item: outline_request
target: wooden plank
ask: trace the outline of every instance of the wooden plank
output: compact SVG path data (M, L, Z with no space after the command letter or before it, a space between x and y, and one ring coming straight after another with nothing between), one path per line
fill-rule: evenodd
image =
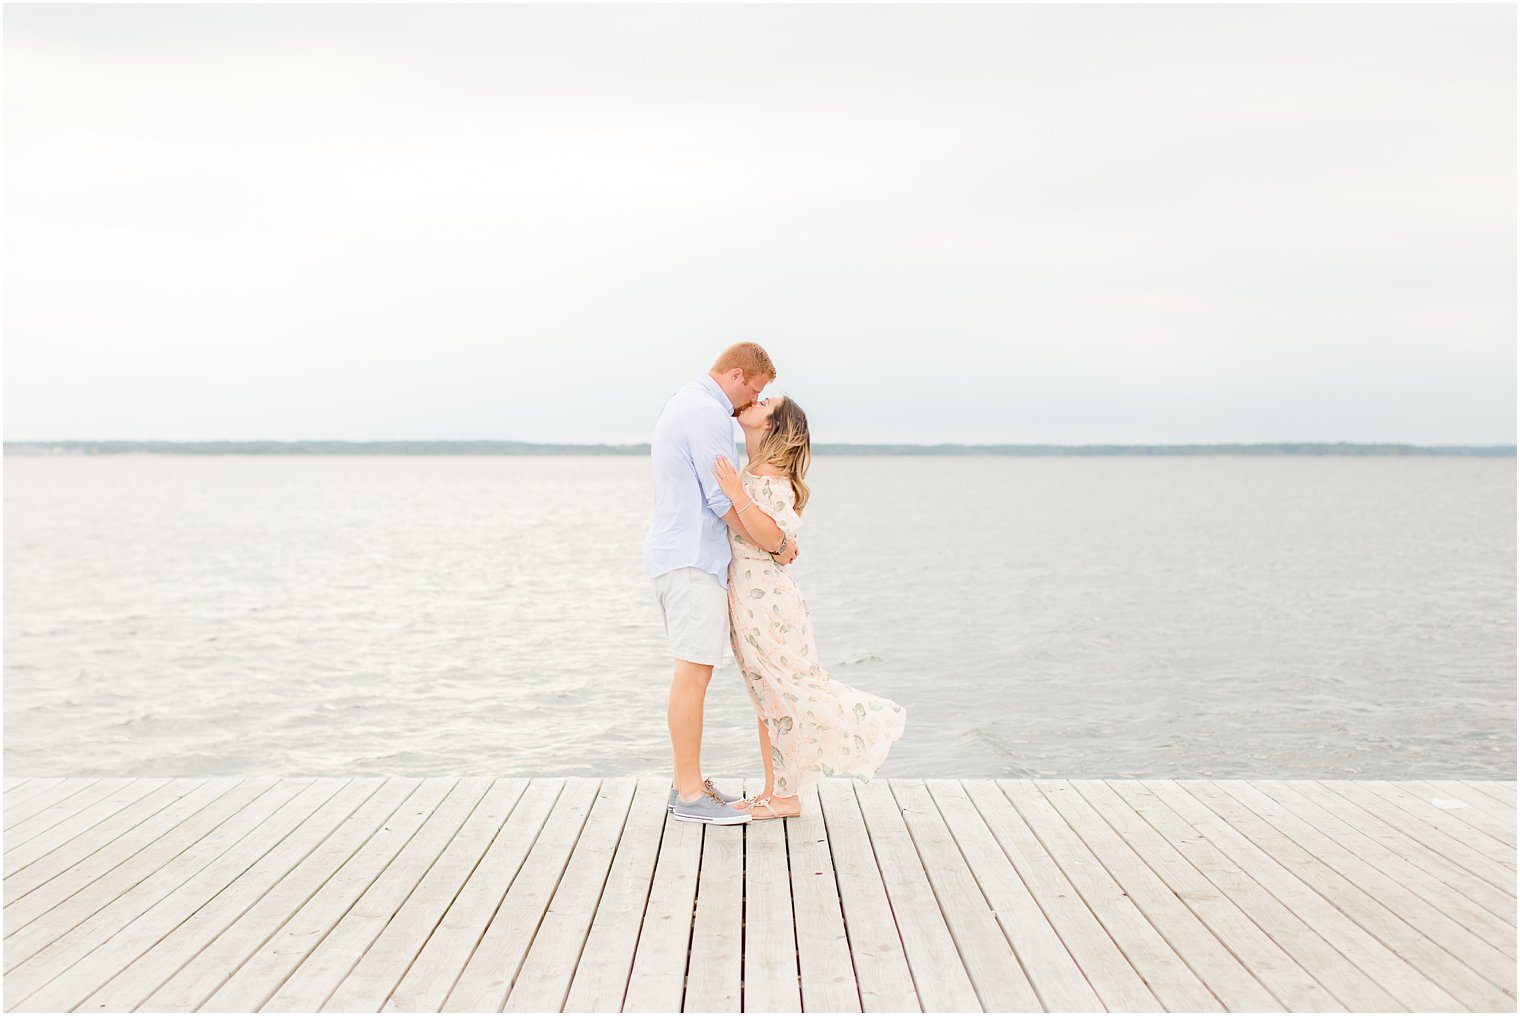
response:
M1357 820L1359 825L1368 824L1368 818L1391 827L1429 852L1442 857L1511 897L1516 893L1516 873L1472 844L1455 837L1432 822L1414 816L1366 787L1366 781L1319 781L1321 786L1343 798L1365 814Z
M45 890L31 893L5 908L5 924L9 933L5 945L6 969L13 969L189 849L228 818L274 786L277 780L217 782L204 788L208 794L193 793L47 883Z
M1396 1001L1395 1010L1412 1007L1414 1011L1451 1011L1458 1003L1427 978L1297 876L1294 866L1305 858L1285 837L1262 832L1261 842L1254 841L1190 792L1195 781L1147 781L1141 781L1195 828L1224 849L1270 892L1313 926L1315 932L1343 954Z
M9 778L5 780L4 789L5 794L8 795L13 791L19 789L29 782L32 777L21 777L17 778Z
M1292 792L1315 804L1325 813L1362 836L1383 846L1390 854L1404 859L1407 863L1433 877L1494 917L1514 928L1516 901L1512 896L1375 818L1359 807L1314 780L1280 781L1291 788ZM1456 913L1451 907L1446 907L1448 913Z
M201 779L174 779L169 783L36 858L7 872L4 881L4 901L7 908L25 896L45 886L47 894L55 903L73 891L62 885L48 886L52 880L107 847L120 851L117 841L170 806L206 785L208 781ZM225 784L201 792L209 798L226 790ZM96 865L95 870L101 873L109 868ZM130 854L119 854L118 860Z
M636 778L604 779L590 813L506 1001L506 1012L561 1012L563 1008L605 886L635 797ZM655 801L646 795L646 804L663 812L664 800ZM585 961L596 965L601 959L590 954Z
M144 1011L191 1011L201 1007L298 912L304 907L371 842L375 834L393 819L402 820L396 813L423 784L420 779L385 779L378 789L340 825L267 890L257 883L239 888L237 898L256 901L209 941L198 939L171 945L177 957L188 947L192 957L177 968L166 962L163 969L174 972L135 1008ZM165 940L169 943L180 937L177 932Z
M1438 829L1447 836L1475 850L1494 864L1499 871L1507 870L1512 881L1516 862L1514 842L1506 843L1500 835L1477 829L1451 810L1438 807L1404 785L1385 781L1362 781L1360 787L1392 804L1411 817Z
M399 911L490 788L491 778L471 778L454 781L445 798L316 946L312 948L260 1010L267 1012L308 1012L319 1011Z
M1418 979L1409 977L1401 970L1387 968L1392 976L1406 979L1382 983L1399 985L1400 997L1434 1011L1454 1011L1466 1008L1460 997L1489 1001L1499 992L1405 920L1385 900L1384 892L1400 892L1401 887L1387 879L1373 878L1375 874L1367 865L1353 866L1354 875L1365 878L1376 891L1372 892L1314 854L1310 845L1345 861L1345 854L1336 854L1333 843L1306 824L1292 819L1280 808L1264 804L1282 824L1270 823L1235 796L1209 781L1189 781L1186 790L1290 871L1414 971ZM1409 901L1401 892L1396 901ZM1249 788L1236 788L1245 795Z
M1465 780L1460 782L1506 806L1512 810L1516 808L1516 783L1512 781L1495 781Z
M161 862L148 850L139 855L146 863L131 873L133 883L113 879L103 906L90 912L66 905L58 908L14 937L6 947L8 957L12 949L28 949L28 957L7 971L4 981L7 999L26 999L70 968L222 856L309 785L309 780L246 781L203 813L208 820L192 843ZM109 954L100 964L110 969L98 980L88 982L80 998L121 968ZM219 806L226 808L225 814L218 816ZM86 895L81 892L70 903Z
M79 942L70 955L79 956L62 974L22 1000L19 1007L35 1011L70 1011L204 906L334 796L345 780L282 780L274 787L195 846L202 856L194 861L188 851L176 861L184 871L211 859L165 895L162 889L181 878L168 866L121 897L65 937ZM19 997L20 978L7 977L9 997ZM90 927L91 937L80 941L81 931ZM156 882L163 883L151 892L146 891Z
M681 1012L702 850L702 825L678 820L667 814L644 919L639 935L622 1012Z
M1056 862L1128 961L1167 1010L1202 1011L1222 1011L1222 1004L1161 935L1154 928L1082 840L1031 780L998 780L998 786Z
M1259 843L1252 831L1257 822L1268 823L1314 860L1293 869L1300 878L1311 876L1317 889L1470 1010L1491 1011L1496 1005L1514 1007L1515 997L1503 995L1502 986L1514 977L1515 961L1423 900L1368 858L1343 846L1313 825L1245 780L1215 781L1208 793L1229 795L1240 809L1249 809L1252 820L1212 798L1204 798L1211 808ZM1337 896L1352 895L1352 906L1340 903ZM1370 909L1375 919L1369 922L1359 915ZM1352 893L1339 887L1342 880L1356 890ZM1191 791L1200 796L1205 791L1195 784ZM1392 922L1382 918L1384 913L1394 916Z
M4 808L4 824L8 827L12 820L12 814L22 814L21 806L31 801L34 805L39 801L55 802L93 781L79 778L70 779L60 778L39 778L31 780L25 788L5 795Z
M739 1012L741 1007L742 914L744 826L704 826L702 850L683 1011L704 1012Z
M743 827L743 963L742 1010L749 1012L779 1012L798 1013L802 1011L797 932L793 916L792 879L788 856L788 830L796 824L799 818L756 820ZM747 795L758 794L763 786L763 778L750 778L741 791Z
M6 854L74 817L94 804L109 797L135 781L127 779L100 779L56 804L38 811L29 818L20 821L5 830L4 839Z
M919 997L927 1012L983 1012L971 977L957 951L955 941L937 902L899 806L884 781L852 787L866 825Z
M77 779L62 779L54 783L21 792L17 801L7 801L4 810L4 827L7 835L23 822L45 811L61 806L77 795L89 789L98 783L98 779L81 778Z
M1343 1012L1346 1008L1235 903L1101 780L1077 780L1070 783L1089 805L1143 859L1179 900L1186 904L1230 952L1235 955L1289 1012Z
M923 781L917 780L874 781L889 789L910 835L947 926L984 1010L988 1012L1040 1010L1041 1003L960 849Z
M869 834L850 780L826 778L815 787L822 814L850 950L863 1011L868 1012L914 1012L923 1010Z
M1245 964L1233 954L1170 886L1152 868L1150 862L1108 824L1068 780L1036 780L1034 784L1087 849L1146 920L1227 1011L1279 1012L1287 1009ZM1178 857L1169 847L1155 855L1155 863L1160 866Z
M782 823L789 866L789 890L800 987L800 1011L859 1013L861 1004L831 855L816 785L800 792L801 814ZM748 959L746 963L746 987L748 991Z
M141 1006L155 990L240 919L246 916L254 905L339 827L355 830L349 822L359 808L372 799L385 781L377 778L346 780L317 780L315 786L332 785L337 789L320 807L243 872L111 978L75 1009L81 1012L129 1012Z
M335 872L305 904L200 1006L201 1011L232 1012L252 1012L261 1009L379 876L429 818L457 781L450 779L425 779L376 833Z
M569 779L521 869L444 1003L443 1012L500 1012L596 799L599 781L594 779Z
M489 787L474 810L407 899L322 1007L327 1012L378 1012L433 933L528 785L527 779L498 779L485 781ZM401 864L400 857L390 867L394 868Z
M939 779L924 782L1014 954L1021 961L1038 997L1038 1008L1048 1011L1100 1011L1104 1006L1032 894L972 803L963 781ZM989 781L977 781L985 784L984 789L996 793Z
M961 783L974 807L1055 931L1059 934L1096 994L1110 1011L1159 1011L1161 1006L1132 965L1120 950L1053 857L1017 809L992 780L968 780Z
M1477 939L1497 949L1513 963L1515 947L1515 926L1467 896L1468 886L1477 885L1497 898L1502 894L1464 872L1465 882L1457 878L1458 869L1434 870L1404 856L1319 804L1309 795L1314 790L1303 781L1261 781L1252 781L1251 786L1330 838L1349 853L1396 881L1444 917ZM1425 915L1433 930L1448 926L1439 918ZM1332 807L1341 800L1320 788ZM1513 911L1513 901L1507 902Z
M1148 783L1165 785L1168 781L1107 780L1105 784L1231 900L1346 1008L1352 1011L1404 1011L1392 996L1307 924L1305 918L1291 909L1269 887L1283 877L1273 870L1277 864L1243 839L1210 828L1208 834L1172 808Z
M414 961L386 1001L383 1012L436 1012L441 1008L469 958L516 879L565 785L562 779L533 779L515 803L494 839Z
M1502 805L1485 795L1456 780L1406 781L1400 785L1417 793L1436 807L1440 807L1478 829L1504 842L1513 849L1516 845L1516 810Z
M95 829L108 819L171 782L166 779L138 779L125 782L108 797L95 803L73 816L23 843L16 843L7 838L4 859L4 867L7 878L33 862L58 849L76 837Z
M620 1012L633 966L635 950L653 880L665 821L669 780L661 776L640 778L582 954L586 959L576 964L563 1012Z

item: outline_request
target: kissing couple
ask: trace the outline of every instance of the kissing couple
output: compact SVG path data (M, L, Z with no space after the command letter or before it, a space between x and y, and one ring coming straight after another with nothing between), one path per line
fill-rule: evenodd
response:
M665 404L652 437L653 517L645 545L645 561L663 617L675 668L666 709L675 771L668 807L677 820L722 824L795 816L801 813L799 792L829 775L872 777L904 730L907 714L901 706L834 681L819 665L807 605L787 568L798 556L797 534L810 491L803 480L811 462L807 417L793 399L761 394L777 375L769 355L757 343L743 342L724 350L709 372L679 389ZM700 757L705 693L726 641L731 647L756 716L765 788L751 799L725 793L702 775ZM743 429L746 462L742 471L735 468L733 421Z

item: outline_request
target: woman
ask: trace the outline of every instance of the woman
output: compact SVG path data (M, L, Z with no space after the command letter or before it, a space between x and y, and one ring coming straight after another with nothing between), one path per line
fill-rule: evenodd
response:
M733 651L756 714L765 781L761 793L732 805L750 812L752 819L784 818L801 814L798 792L828 775L873 776L904 729L907 715L902 707L834 681L818 664L807 606L791 575L770 557L795 538L809 494L803 478L810 464L810 441L805 413L793 401L775 396L754 403L736 416L744 431L748 464L741 476L723 456L717 459L714 475L739 512L747 536L730 533L732 554L728 590Z

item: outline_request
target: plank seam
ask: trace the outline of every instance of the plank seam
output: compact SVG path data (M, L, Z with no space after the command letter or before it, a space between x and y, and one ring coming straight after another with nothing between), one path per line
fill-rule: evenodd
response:
M619 1011L623 1010L627 1002L627 995L631 985L631 976L637 960L638 946L642 939L642 935L655 880L655 873L658 869L658 862L663 846L664 833L671 820L660 822L660 832L654 853L654 860L647 883L644 906L640 914L639 927L634 937L634 948L630 958L628 974L618 1006Z

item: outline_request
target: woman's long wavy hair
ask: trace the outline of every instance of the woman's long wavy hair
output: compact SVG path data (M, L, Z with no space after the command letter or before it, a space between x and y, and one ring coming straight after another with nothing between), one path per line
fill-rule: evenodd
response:
M795 495L795 510L801 514L809 496L809 490L804 481L811 459L810 437L806 415L792 398L784 398L770 416L770 429L762 440L759 450L760 461L781 469L789 479Z

